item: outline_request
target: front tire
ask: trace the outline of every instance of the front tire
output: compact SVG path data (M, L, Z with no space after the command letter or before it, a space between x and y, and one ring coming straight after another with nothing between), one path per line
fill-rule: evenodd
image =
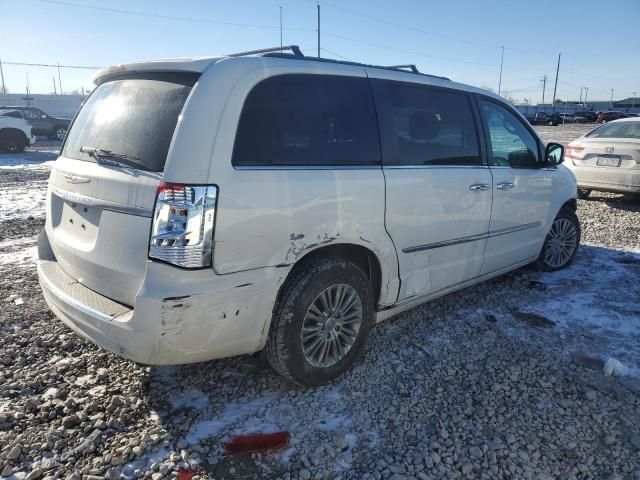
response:
M547 271L555 271L563 269L569 266L573 261L578 250L581 236L581 230L579 220L575 212L563 207L554 220L545 240L541 253L537 261L537 265L540 270Z
M369 331L374 321L374 302L371 286L365 273L355 264L341 258L330 258L306 262L298 266L284 286L274 310L269 336L264 352L271 366L280 374L291 381L305 385L317 385L326 383L338 377L351 366L361 353L366 343Z

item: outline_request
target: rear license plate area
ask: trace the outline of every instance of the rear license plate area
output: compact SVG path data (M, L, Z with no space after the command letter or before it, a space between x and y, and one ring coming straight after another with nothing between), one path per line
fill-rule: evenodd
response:
M619 156L599 156L596 161L596 165L598 166L613 167L619 167L620 165L621 160Z

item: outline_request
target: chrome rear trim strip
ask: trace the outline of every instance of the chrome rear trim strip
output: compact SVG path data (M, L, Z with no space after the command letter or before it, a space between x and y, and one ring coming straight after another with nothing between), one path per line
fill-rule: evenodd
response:
M541 222L537 221L519 226L496 230L485 233L472 235L444 241L410 247L401 249L403 253L411 253L438 248L471 242L494 237L516 232L540 226Z
M83 205L102 208L102 209L125 214L150 218L152 217L152 210L147 208L133 206L107 200L99 199L61 189L51 184L50 189L51 193L67 201Z

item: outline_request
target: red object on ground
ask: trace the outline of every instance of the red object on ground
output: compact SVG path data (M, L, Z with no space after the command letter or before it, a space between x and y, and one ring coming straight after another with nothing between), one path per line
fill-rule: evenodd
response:
M288 443L290 437L289 432L281 432L267 433L261 434L241 435L233 437L230 441L224 443L225 451L229 453L240 453L255 452L267 450L272 450L284 448Z
M191 480L196 474L196 473L193 469L189 469L179 468L178 471L178 480Z

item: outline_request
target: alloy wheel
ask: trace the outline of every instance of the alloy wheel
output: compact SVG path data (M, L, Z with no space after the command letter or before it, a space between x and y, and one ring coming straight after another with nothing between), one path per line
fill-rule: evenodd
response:
M363 319L362 301L356 289L347 284L335 284L325 289L317 295L307 310L302 324L301 337L302 348L305 359L315 367L326 368L335 364L345 357L356 341Z
M56 138L61 141L64 140L67 130L63 128L60 128L56 130Z
M577 247L577 242L578 234L575 225L567 218L560 217L555 220L552 225L549 234L549 238L544 258L546 264L553 268L558 268L569 262L573 255Z

